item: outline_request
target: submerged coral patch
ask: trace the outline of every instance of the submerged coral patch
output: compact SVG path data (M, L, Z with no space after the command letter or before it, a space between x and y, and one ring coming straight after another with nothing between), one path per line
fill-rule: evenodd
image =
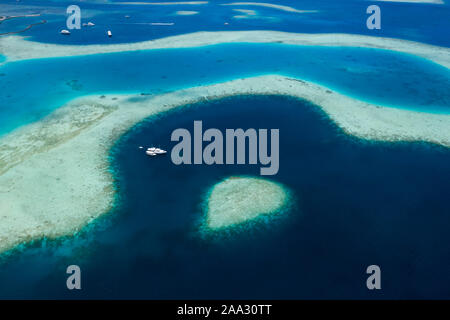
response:
M146 96L136 95L96 95L81 97L68 103L42 120L22 127L0 138L0 207L2 222L0 226L0 253L22 243L37 239L52 238L74 234L94 219L112 209L115 199L114 178L109 170L110 164L108 158L109 151L114 142L135 125L149 117L157 117L171 109L187 107L201 101L239 95L283 95L303 99L320 108L331 120L347 134L372 141L424 141L450 147L450 115L426 113L385 107L371 104L346 96L330 89L307 81L274 75L268 75L251 78L240 79L212 85L195 87L168 93ZM279 214L263 214L249 220L250 224L274 220ZM212 230L205 224L204 231ZM239 226L249 225L243 222Z
M206 212L205 221L205 227L209 229L214 230L229 227L253 220L262 216L272 215L283 212L288 206L290 202L289 191L282 185L263 178L249 177L230 177L218 183L212 187L206 199L207 203L205 207Z

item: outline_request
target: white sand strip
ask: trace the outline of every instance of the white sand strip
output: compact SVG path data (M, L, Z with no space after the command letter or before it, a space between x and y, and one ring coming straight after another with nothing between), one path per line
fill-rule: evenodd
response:
M197 87L156 96L124 95L108 95L104 98L89 96L76 99L54 112L43 120L22 127L0 138L0 252L23 242L44 237L54 237L73 234L89 222L110 209L114 201L114 191L113 178L108 171L109 164L107 159L111 145L131 127L145 118L176 107L204 100L242 94L279 94L302 98L320 106L331 119L348 134L367 139L393 141L427 141L450 147L450 115L424 113L372 105L343 95L313 83L280 76L263 76L243 79L207 86Z
M177 15L184 16L188 16L195 15L199 13L198 11L187 11L179 10L181 11L176 11L175 14Z
M234 11L247 14L248 15L256 15L256 11L255 10L243 9L233 9L233 11Z
M68 45L46 44L29 41L19 36L6 36L0 37L0 54L7 56L7 61L13 61L40 58L85 55L93 54L152 49L194 47L224 43L236 43L240 42L255 43L266 43L277 42L298 45L327 46L335 46L377 48L407 53L421 57L450 68L450 48L441 47L405 40L357 35L345 34L306 34L271 31L221 31L219 32L200 32L174 36L155 40L126 44L92 45L79 46L75 45Z
M283 5L279 5L270 3L250 2L231 2L233 3L228 3L222 4L220 5L227 6L257 6L270 8L279 10L287 12L300 13L311 13L318 12L318 10L300 10L289 6Z

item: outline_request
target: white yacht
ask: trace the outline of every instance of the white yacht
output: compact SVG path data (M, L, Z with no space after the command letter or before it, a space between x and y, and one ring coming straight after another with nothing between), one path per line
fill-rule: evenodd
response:
M70 35L70 31L65 29L64 29L60 31L60 34L66 35Z
M111 37L112 35L112 33L109 29L107 32L108 37Z
M155 148L155 151L153 151L157 154L164 154L168 152L164 150L159 148Z
M165 154L168 152L164 150L159 148L153 147L151 147L147 149L146 152L147 155L152 155L150 156Z

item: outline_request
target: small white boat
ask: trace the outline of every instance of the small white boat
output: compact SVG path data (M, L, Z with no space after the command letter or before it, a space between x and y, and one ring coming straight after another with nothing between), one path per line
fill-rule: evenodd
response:
M164 150L159 148L156 148L154 152L157 154L164 154L168 152Z
M111 37L112 35L112 33L109 29L107 32L108 37Z
M70 35L70 31L65 29L64 29L60 31L60 34L66 35Z
M164 150L159 148L153 147L151 147L146 150L146 154L151 156L165 154L168 152Z
M94 26L95 24L91 22L89 22L88 21L87 26Z

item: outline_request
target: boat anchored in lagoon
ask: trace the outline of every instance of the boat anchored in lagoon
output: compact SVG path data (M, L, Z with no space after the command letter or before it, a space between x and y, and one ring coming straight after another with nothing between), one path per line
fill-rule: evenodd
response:
M153 147L151 147L146 150L146 154L150 156L162 155L167 153L167 151L159 148Z

